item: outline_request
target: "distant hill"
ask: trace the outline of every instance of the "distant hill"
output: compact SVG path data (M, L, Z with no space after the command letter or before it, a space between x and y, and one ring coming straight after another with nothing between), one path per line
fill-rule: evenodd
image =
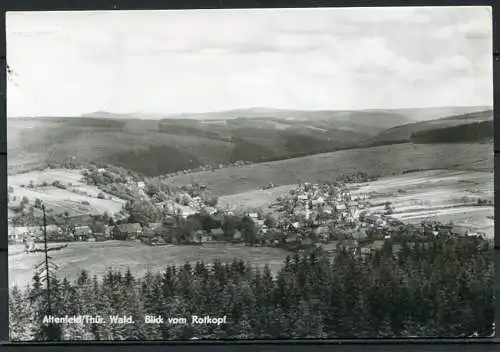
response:
M411 139L411 143L463 143L484 142L488 142L492 140L494 135L493 124L493 120L488 121L477 122L442 128L421 131L412 134Z
M289 121L316 122L322 121L338 128L345 128L362 132L370 131L369 127L381 130L409 122L412 122L397 110L391 111L331 111L327 110L313 111L260 108L252 108L250 109L243 109L217 112L203 113L189 113L174 115L169 115L167 119L186 119L209 120L229 120L241 118L246 119L277 119ZM365 127L364 131L359 128Z
M417 122L394 127L386 130L380 133L370 141L379 143L393 141L410 141L411 136L415 133L433 129L450 127L477 122L488 121L493 121L493 110L489 109L489 110L482 111L446 117L434 120Z
M363 146L395 143L392 139L378 139L377 134L387 133L392 130L407 129L411 120L405 115L403 110L337 111L302 111L258 108L227 111L218 113L171 115L167 119L158 114L116 114L105 112L96 112L85 116L18 118L8 118L8 157L10 173L41 167L51 164L57 165L68 161L82 163L92 162L114 164L148 176L156 176L206 165L225 165L239 160L261 162L287 159ZM411 128L403 134L407 140L419 128ZM415 111L410 109L408 115L415 116ZM445 122L443 126L449 126L456 122ZM429 111L421 114L430 116Z
M387 112L391 112L396 111L404 116L408 119L415 122L420 121L426 121L440 119L445 117L462 115L477 112L487 111L493 108L490 106L483 106L461 107L455 107L438 107L416 108L406 108L394 110L382 110L384 109L367 110L365 111Z

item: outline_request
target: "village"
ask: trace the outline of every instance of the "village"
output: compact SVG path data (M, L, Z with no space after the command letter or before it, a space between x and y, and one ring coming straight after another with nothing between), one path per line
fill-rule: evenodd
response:
M363 253L367 253L382 249L385 243L390 242L394 251L400 250L402 243L428 242L441 233L445 233L459 236L478 235L470 229L459 226L445 225L434 222L426 222L417 226L406 224L391 216L394 210L390 203L385 204L385 212L370 212L370 203L371 193L351 194L354 189L348 182L336 181L329 184L300 183L285 195L278 198L267 210L258 209L239 212L207 205L200 196L191 196L185 193L182 197L154 202L154 206L162 212L161 222L144 223L122 220L115 222L111 219L98 221L91 215L79 217L63 224L50 224L45 227L48 242L98 242L114 240L125 241L134 241L153 246L170 244L187 245L201 245L205 243L244 243L248 245L279 247L294 251L318 247L333 253L342 249ZM44 234L43 226L15 226L9 224L9 243L24 243L27 252L35 247L35 244L43 242ZM144 182L140 182L135 186L139 191L145 188Z

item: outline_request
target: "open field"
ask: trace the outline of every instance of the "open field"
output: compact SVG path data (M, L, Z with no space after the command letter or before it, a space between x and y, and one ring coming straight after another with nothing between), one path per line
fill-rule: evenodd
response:
M361 192L374 192L371 201L373 206L371 210L378 211L384 211L384 202L391 202L394 208L393 216L405 222L416 223L426 219L433 219L446 223L452 221L454 224L468 226L478 231L484 232L490 238L494 238L494 222L491 218L494 214L494 206L477 206L477 199L493 200L494 185L493 172L442 170L430 170L432 171L417 172L395 177L389 177L366 184L358 185L358 189L351 193L355 194Z
M199 260L209 263L218 258L222 261L231 261L235 258L240 258L258 266L269 265L273 272L278 271L288 252L277 248L255 247L247 247L243 245L214 244L199 246L178 246L172 245L152 247L135 242L115 241L91 243L82 242L70 243L68 247L60 251L50 252L54 262L60 267L58 275L70 279L76 279L80 271L85 269L100 276L110 267L116 270L125 270L128 266L135 275L142 275L148 270L163 270L166 265L173 264L178 265ZM34 271L34 266L44 258L42 253L27 254L22 252L22 245L10 245L9 250L9 286L17 285L23 286L31 282Z
M8 178L8 185L13 187L13 192L9 195L17 199L11 203L17 205L25 195L32 205L37 198L43 201L48 208L52 208L57 213L69 212L70 216L89 214L102 214L107 211L110 215L120 211L124 201L116 197L110 199L97 199L98 194L102 193L97 187L81 182L82 175L79 170L55 169L45 169L47 170L11 175ZM66 189L61 189L51 185L55 180L66 186L71 185ZM28 186L31 180L36 187L31 189L20 185ZM37 186L45 182L51 186ZM89 204L82 204L82 202L88 202ZM106 198L111 195L106 194Z
M280 196L285 194L295 186L293 185L285 185L283 186L279 186L271 189L263 190L257 190L228 195L219 197L218 207L225 209L246 208L266 208Z
M271 182L282 185L295 184L299 179L305 182L319 183L334 179L344 174L350 174L360 171L387 176L397 175L406 170L418 169L426 170L443 169L489 171L493 170L493 144L420 144L416 145L408 143L400 144L347 150L279 161L262 163L202 172L173 177L168 180L180 185L196 182L206 184L212 193L219 196L241 193L257 189Z

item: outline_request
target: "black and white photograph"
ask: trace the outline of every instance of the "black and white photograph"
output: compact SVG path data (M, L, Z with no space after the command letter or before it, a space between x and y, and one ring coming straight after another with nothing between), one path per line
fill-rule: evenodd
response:
M6 13L7 73L9 329L11 341L150 341L414 338L480 338L494 335L494 233L492 8L486 7L403 7L212 10L12 12Z

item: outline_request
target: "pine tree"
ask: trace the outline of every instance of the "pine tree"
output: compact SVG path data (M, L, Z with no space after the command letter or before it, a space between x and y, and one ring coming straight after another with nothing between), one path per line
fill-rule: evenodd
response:
M13 341L27 341L32 339L30 324L31 325L30 317L30 311L29 307L26 303L26 295L16 286L11 289L9 297L9 323L10 339Z

